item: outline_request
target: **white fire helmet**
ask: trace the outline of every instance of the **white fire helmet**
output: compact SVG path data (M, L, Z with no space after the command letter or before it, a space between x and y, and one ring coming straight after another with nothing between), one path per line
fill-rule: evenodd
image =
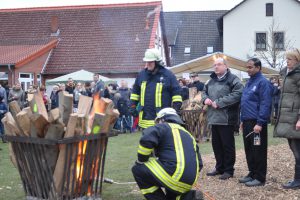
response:
M151 49L147 49L145 52L145 57L144 55L143 61L148 62L157 61L161 61L162 59L161 55L158 49L153 48Z
M168 107L169 108L165 108L161 110L157 113L157 117L155 119L156 124L158 120L162 118L166 115L174 115L179 117L175 109Z

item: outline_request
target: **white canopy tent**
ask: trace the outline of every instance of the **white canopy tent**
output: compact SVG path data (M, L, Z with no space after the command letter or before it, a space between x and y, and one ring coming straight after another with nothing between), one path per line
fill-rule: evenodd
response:
M75 82L81 82L83 83L89 81L93 81L93 77L94 73L84 70L81 70L68 74L52 79L48 80L46 80L46 85L54 85L58 83L67 83L68 79L68 78L72 78ZM115 83L117 82L113 80L104 76L99 75L99 79L100 79L106 83L104 84Z
M213 64L216 58L220 57L224 58L227 62L230 68L233 69L238 70L242 72L246 72L246 60L239 59L229 55L220 52L216 52L216 53L211 54L200 57L175 66L168 68L177 76L182 76L184 73L201 72L209 70L213 70ZM262 67L262 73L266 75L277 75L279 72L274 69L269 68L265 67Z

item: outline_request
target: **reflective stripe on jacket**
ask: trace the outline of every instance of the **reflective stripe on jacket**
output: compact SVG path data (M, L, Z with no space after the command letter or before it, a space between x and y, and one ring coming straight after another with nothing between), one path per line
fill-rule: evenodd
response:
M138 150L138 160L144 163L154 175L159 180L170 189L183 193L187 192L191 189L193 184L197 181L199 169L199 164L202 164L201 158L197 144L193 136L180 125L173 123L162 123L148 128L144 130L144 135L140 140L140 144ZM158 159L149 156L154 152Z
M154 119L156 118L156 114L162 109L167 107L171 107L173 102L182 102L181 89L175 75L164 67L160 67L156 74L149 73L145 70L141 71L135 81L130 99L133 104L137 105L138 102L140 102L141 108L139 111L139 127L146 128L154 125Z

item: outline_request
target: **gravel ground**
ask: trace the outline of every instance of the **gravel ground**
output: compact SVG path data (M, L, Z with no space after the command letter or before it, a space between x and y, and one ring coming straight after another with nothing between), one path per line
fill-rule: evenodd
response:
M294 158L287 144L282 144L280 145L268 147L268 163L267 180L265 186L252 188L247 187L243 184L238 183L238 179L248 173L244 150L239 150L236 155L235 174L233 178L225 181L219 180L218 177L208 177L204 174L214 168L215 162L214 155L211 154L203 156L204 166L202 171L196 188L206 193L206 199L214 200L241 200L239 199L248 200L300 200L300 190L286 190L282 189L281 184L293 178L294 172Z

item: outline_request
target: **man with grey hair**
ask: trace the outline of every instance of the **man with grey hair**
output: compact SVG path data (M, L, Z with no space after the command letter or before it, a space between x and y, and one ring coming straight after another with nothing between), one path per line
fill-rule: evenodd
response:
M243 86L239 78L231 73L224 58L217 58L214 63L214 72L210 76L211 78L205 86L203 93L202 102L208 106L207 115L208 124L212 126L212 145L216 161L215 169L211 172L207 173L208 176L214 176L221 174L219 179L224 180L231 178L234 174L235 154L234 126L237 124L239 112L239 105L243 89Z

